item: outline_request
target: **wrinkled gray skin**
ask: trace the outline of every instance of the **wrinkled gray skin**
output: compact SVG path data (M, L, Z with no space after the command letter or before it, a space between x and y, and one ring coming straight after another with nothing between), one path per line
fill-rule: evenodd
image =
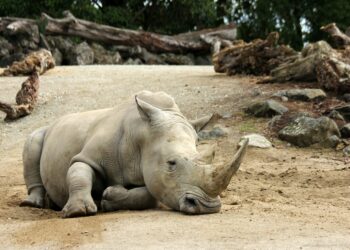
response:
M28 191L28 197L22 202L22 206L44 207L45 193L63 212L64 217L91 215L97 212L96 200L104 211L113 211L121 209L145 209L155 207L157 200L173 209L190 214L198 214L219 212L221 205L218 194L227 187L233 174L237 171L246 148L247 143L236 153L232 163L217 168L211 165L213 152L198 153L196 149L197 131L209 121L209 116L190 123L181 113L173 98L163 92L154 93L147 91L142 91L135 96L134 100L120 107L68 115L61 118L51 126L39 129L30 135L25 145L23 154L24 176Z

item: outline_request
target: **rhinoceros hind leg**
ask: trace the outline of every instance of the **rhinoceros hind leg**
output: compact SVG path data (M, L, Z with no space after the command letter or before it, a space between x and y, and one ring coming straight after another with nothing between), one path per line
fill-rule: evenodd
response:
M95 179L95 174L93 169L88 165L84 163L80 162L75 162L69 169L67 175L67 182L69 190L69 198L66 204L63 209L63 216L64 218L84 216L96 214L97 210L97 207L92 198L91 193L93 183Z
M28 192L28 196L19 206L26 206L42 208L44 207L44 203L45 189L44 189L40 173L40 161L43 143L47 127L43 127L33 132L29 137L26 142L24 146L23 155L24 177Z
M105 189L104 193L102 198L101 205L103 211L113 211L126 209L129 210L140 210L152 208L156 207L157 202L149 192L146 187L139 187L131 189L127 189L119 185L111 186Z
M26 206L39 208L43 208L44 206L44 200L45 190L42 186L38 186L38 187L33 188L27 198L20 203L20 206Z

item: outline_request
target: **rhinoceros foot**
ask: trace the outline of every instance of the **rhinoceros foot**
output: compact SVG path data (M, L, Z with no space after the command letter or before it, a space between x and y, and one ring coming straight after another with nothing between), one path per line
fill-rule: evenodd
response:
M115 186L110 186L104 191L101 203L101 207L103 211L108 211L125 210L123 209L132 210L140 210L152 208L156 207L157 203L156 199L150 194L146 187L136 187L131 189L127 189L119 185Z
M43 208L44 206L44 195L45 191L43 187L38 187L33 189L25 200L20 203L20 206L26 206L30 207Z
M128 198L128 190L123 187L118 185L119 186L111 186L107 188L106 189L103 194L101 203L101 207L103 211L111 211L118 210L123 208L123 200L124 200Z
M42 208L44 207L44 201L43 199L38 197L34 197L30 195L31 196L29 196L24 200L20 203L20 206L25 207L25 206L29 207Z
M63 217L66 218L76 217L83 216L93 215L97 213L97 207L93 200L91 196L87 196L85 197L75 197L69 198L68 202L67 203L64 207L62 211L63 211Z

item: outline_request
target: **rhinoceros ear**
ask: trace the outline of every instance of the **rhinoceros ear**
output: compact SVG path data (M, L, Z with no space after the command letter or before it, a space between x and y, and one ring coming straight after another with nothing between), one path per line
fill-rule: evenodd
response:
M139 99L136 94L135 99L135 101L139 112L142 119L145 120L150 121L155 119L161 115L162 111L162 110L140 99Z
M203 129L211 122L216 119L217 114L213 114L211 115L205 116L195 120L191 120L190 123L194 128L196 131L197 132L201 131Z

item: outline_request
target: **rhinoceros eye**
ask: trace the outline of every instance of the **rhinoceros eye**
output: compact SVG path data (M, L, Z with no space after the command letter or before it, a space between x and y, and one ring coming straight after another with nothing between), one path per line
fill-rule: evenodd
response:
M169 160L168 162L167 160L168 167L168 171L175 171L176 167L176 161L174 160Z

